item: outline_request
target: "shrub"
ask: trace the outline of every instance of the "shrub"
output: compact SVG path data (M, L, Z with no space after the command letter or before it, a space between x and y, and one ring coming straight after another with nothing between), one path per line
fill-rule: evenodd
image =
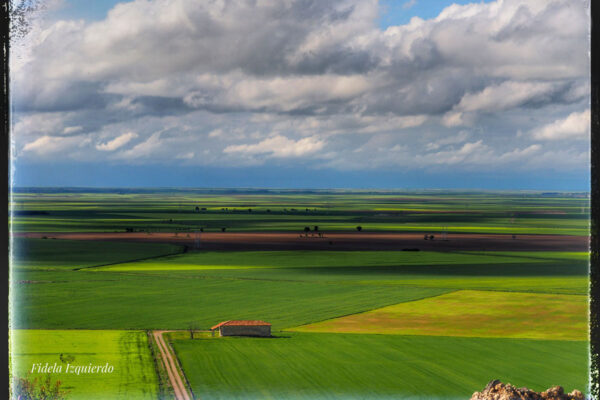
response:
M21 400L62 400L67 398L68 391L61 388L62 383L59 379L52 383L51 375L48 374L45 378L41 379L37 377L32 379L29 374L24 378L15 378L13 385L13 398Z

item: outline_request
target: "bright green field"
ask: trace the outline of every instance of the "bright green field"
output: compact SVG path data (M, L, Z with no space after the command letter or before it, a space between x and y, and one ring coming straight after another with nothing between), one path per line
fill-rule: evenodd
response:
M247 338L231 338L180 340L174 342L176 351L194 391L203 399L320 399L324 398L359 399L439 398L467 399L493 378L538 390L544 390L559 383L569 390L587 387L587 344L583 342L384 335L286 333L275 339Z
M156 399L158 392L158 384L153 360L148 347L147 334L142 331L103 331L69 330L11 330L12 348L11 353L12 359L13 375L23 377L31 370L34 363L38 363L62 366L62 373L52 374L53 380L59 379L62 383L62 388L69 390L68 399L129 399L133 400ZM78 374L66 372L67 364L76 365L104 365L108 363L114 367L114 372L110 373ZM36 372L31 374L31 378L47 376Z
M381 251L247 251L245 252L193 252L166 259L132 262L99 268L98 270L127 271L178 270L195 270L245 268L280 268L347 267L413 266L483 264L542 264L550 262L562 262L566 261L575 262L578 267L587 263L587 253L583 252L446 252L425 251L421 252Z

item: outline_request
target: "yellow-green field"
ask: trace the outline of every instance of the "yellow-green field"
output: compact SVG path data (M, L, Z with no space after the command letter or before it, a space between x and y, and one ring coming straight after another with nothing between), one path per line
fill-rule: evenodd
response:
M66 397L70 400L78 399L85 400L93 399L154 400L158 395L158 380L145 331L95 330L22 330L11 330L11 338L12 376L25 377L29 371L31 378L44 378L48 374L39 371L47 362L49 366L57 366L51 374L52 381L61 380L63 389L70 391ZM75 370L77 366L113 366L112 372L98 372L88 373ZM60 366L60 372L56 372Z
M386 334L442 336L481 337L497 337L562 340L586 340L588 332L587 321L587 296L465 290L461 290L421 300L400 303L366 312L328 320L299 327L291 330L309 332L365 333Z

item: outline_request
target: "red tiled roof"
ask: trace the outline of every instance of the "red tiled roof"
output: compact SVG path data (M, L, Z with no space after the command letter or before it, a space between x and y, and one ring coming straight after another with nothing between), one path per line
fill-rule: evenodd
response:
M271 326L271 324L267 322L259 320L230 320L228 321L224 321L210 328L212 330L213 330L225 325L234 326Z

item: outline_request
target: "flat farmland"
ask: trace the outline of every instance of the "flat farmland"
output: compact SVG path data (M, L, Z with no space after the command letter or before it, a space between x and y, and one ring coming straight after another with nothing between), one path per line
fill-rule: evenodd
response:
M588 336L587 314L588 306L587 295L567 295L461 290L417 301L405 302L361 313L296 328L295 331L313 332L368 333L410 335L478 337L504 337L538 339L587 340Z
M493 378L540 390L556 384L585 390L587 384L588 198L579 194L423 192L406 193L362 192L211 191L207 190L16 193L13 197L13 255L11 275L12 332L40 333L26 342L63 342L77 347L84 337L116 332L95 341L119 348L130 355L144 346L145 330L177 330L165 337L172 343L193 390L199 398L247 399L280 398L467 398ZM214 338L200 332L194 340L185 339L189 325L205 330L223 320L258 319L272 323L273 338ZM16 352L23 360L44 355L38 349ZM143 392L154 399L161 390L154 370L154 391ZM47 332L60 333L63 337L45 340ZM69 383L75 393L83 389L80 384ZM140 383L138 371L128 379ZM56 357L55 349L46 356Z
M254 338L231 338L175 340L174 347L194 391L203 399L391 399L429 399L436 398L465 399L493 378L538 390L543 390L559 382L568 390L587 387L587 346L585 342L416 336L286 332L274 339Z
M352 252L336 251L278 251L274 252L195 252L154 260L125 263L97 268L96 272L107 271L138 273L156 276L262 280L269 281L293 281L323 283L383 286L440 288L454 290L466 288L534 292L586 294L588 289L588 265L586 252L413 252L356 251Z
M20 311L13 316L13 326L19 328L56 329L66 326L76 329L186 329L191 322L197 322L202 329L207 329L219 321L231 319L267 319L278 329L299 325L388 305L403 301L422 298L446 292L445 288L400 288L391 286L354 285L272 280L234 279L158 275L149 277L143 274L98 272L73 272L69 273L40 273L30 275L29 280L38 283L19 283L13 306Z
M125 243L119 242L110 242L94 241L87 243L76 241L63 240L59 242L51 239L22 239L17 237L13 240L12 255L13 262L12 267L19 270L46 270L50 269L59 270L65 270L117 263L147 258L153 258L182 252L184 247L171 244Z
M92 398L146 400L156 399L158 394L158 383L153 360L148 346L147 335L142 331L90 330L11 330L11 349L13 375L25 377L35 363L61 366L61 372L52 374L53 380L61 380L63 389L70 391L67 398L84 400ZM114 368L113 373L79 373L67 372L67 363L73 367L78 366L98 365L103 366L107 363ZM47 374L35 371L29 375L33 378L43 379Z
M493 282L502 281L505 288L518 291L525 282L535 283L525 289L535 292L586 292L587 283L585 255L578 253L503 253L357 252L251 252L215 253L192 252L142 261L66 271L47 270L22 273L28 279L13 283L19 288L13 302L21 312L13 318L15 326L21 328L58 328L65 325L75 328L114 329L184 329L193 320L205 329L222 320L231 319L233 309L239 319L269 319L278 330L403 302L434 296L470 286L492 287ZM56 240L55 254L46 253L48 259L60 264L61 240Z
M359 225L366 231L483 233L588 235L589 200L584 194L545 196L541 194L492 192L471 193L430 191L408 193L324 191L320 192L266 191L261 192L198 190L132 192L64 193L35 193L24 190L13 194L12 202L13 216L11 227L15 232L116 232L128 229L142 231L194 231L201 228L207 231L218 231L222 228L236 232L286 231L301 232L305 226L318 226L325 232L352 231Z

